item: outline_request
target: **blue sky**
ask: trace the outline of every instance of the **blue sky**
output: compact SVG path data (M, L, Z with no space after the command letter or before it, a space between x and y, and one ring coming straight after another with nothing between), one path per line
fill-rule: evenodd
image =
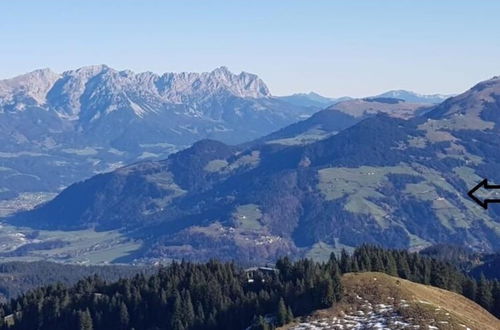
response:
M223 65L236 72L247 71L260 75L275 95L313 91L329 96L360 96L371 95L390 89L408 89L423 93L454 93L462 91L479 81L500 74L500 1L395 0L375 1L257 1L129 1L125 0L77 1L15 1L0 1L0 78L6 78L38 68L49 67L58 72L92 64L107 64L114 68L156 72L177 71L208 71Z

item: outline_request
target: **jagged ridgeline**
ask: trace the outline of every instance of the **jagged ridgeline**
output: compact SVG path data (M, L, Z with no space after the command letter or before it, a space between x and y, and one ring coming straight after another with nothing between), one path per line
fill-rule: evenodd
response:
M0 160L3 174L0 178L0 199L16 197L19 193L38 193L57 192L60 188L100 172L105 172L124 165L147 159L160 159L203 138L213 138L232 143L239 143L259 137L281 128L315 112L319 108L294 105L272 96L264 82L254 74L247 73L233 74L225 66L206 73L167 73L160 75L149 72L137 73L128 70L118 71L104 65L96 65L56 74L48 69L39 70L7 80L0 80Z
M343 301L345 293L342 286L341 273L370 271L379 272L457 292L475 300L496 315L500 315L500 286L498 281L488 281L483 278L478 282L464 275L448 263L404 251L386 250L370 246L363 246L350 255L344 252L338 260L333 254L327 262L319 263L304 259L293 262L286 258L278 260L274 268L268 267L241 269L234 264L215 261L199 264L184 262L171 264L151 276L139 275L133 278L107 284L97 277L92 277L82 280L73 286L53 285L34 290L0 308L5 329L174 329L244 329L250 326L254 329L266 329L291 322L296 317L307 315L315 310L334 307L345 308L349 301ZM470 308L476 309L466 313L479 313L483 316L482 320L467 320L455 315L457 310L449 311L446 322L457 322L473 328L486 319L482 329L494 329L500 322L473 303L462 299ZM434 319L423 319L431 315L428 310L422 310L422 302L406 301L396 313L427 326L435 326L439 322ZM426 288L441 297L452 294ZM353 277L349 276L349 286L353 286ZM437 297L427 296L430 301ZM394 285L399 281L393 279Z
M479 84L463 94L448 99L421 116L406 120L385 115L375 115L335 134L334 118L343 110L325 110L304 121L249 144L232 146L213 140L203 140L163 161L139 163L72 185L52 201L31 212L18 215L10 222L39 228L68 230L87 228L102 230L117 229L143 243L143 248L123 260L155 261L162 258L204 260L215 257L259 264L288 254L327 259L331 251L347 246L354 247L366 242L375 243L394 248L421 248L438 243L460 244L478 251L494 251L500 248L500 208L493 206L485 211L467 196L467 191L484 178L500 183L500 127L500 77Z
M273 96L263 81L256 75L244 72L234 74L224 67L203 73L172 73L156 74L151 72L135 73L129 70L119 71L104 65L95 65L59 73L47 69L39 70L9 79L0 80L0 158L2 175L0 179L0 200L20 199L8 204L0 203L0 216L18 208L31 206L44 200L68 185L96 174L139 161L163 159L173 152L184 148L201 139L210 138L233 144L247 142L283 128L335 103L339 106L329 113L329 122L323 127L316 125L298 139L289 139L283 142L293 143L335 133L379 111L406 118L421 112L421 108L442 100L443 96L426 96L404 91L391 92L382 98L372 98L368 101L347 98L333 99L325 98L313 93L281 97ZM390 101L391 94L398 97L395 103Z

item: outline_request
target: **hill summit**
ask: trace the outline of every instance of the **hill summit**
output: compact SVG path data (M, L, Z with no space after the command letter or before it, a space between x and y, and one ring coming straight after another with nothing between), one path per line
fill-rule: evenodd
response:
M396 329L418 328L439 329L477 329L492 330L500 328L500 321L477 304L461 295L449 291L376 272L343 274L342 281L346 295L344 303L331 309L317 311L302 321L283 327L282 329L332 329L340 328L369 329L373 328Z

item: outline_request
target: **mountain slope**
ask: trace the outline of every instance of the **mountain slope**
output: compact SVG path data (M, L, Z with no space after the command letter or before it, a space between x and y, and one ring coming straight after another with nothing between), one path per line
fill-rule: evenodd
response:
M438 104L444 101L448 98L454 96L450 94L446 95L444 94L431 94L429 95L416 93L411 91L403 90L392 90L373 96L366 98L371 99L379 98L386 99L390 98L402 100L408 103L414 103L426 105L433 105ZM279 98L285 101L296 105L323 108L333 105L333 104L354 99L350 97L328 98L313 92L307 93L299 93L286 96L280 96Z
M299 324L285 326L283 329L302 329L314 326L314 329L327 329L344 326L350 328L368 328L384 326L388 328L404 329L408 328L421 327L432 329L499 329L500 321L477 304L461 295L435 287L419 284L381 273L373 272L366 273L349 273L343 275L342 282L346 295L344 303L329 310L318 311Z
M317 112L307 119L288 126L282 129L254 141L248 145L254 145L262 142L287 145L302 145L317 141L333 135L357 123L366 118L374 116L382 113L397 118L408 119L422 115L431 109L427 104L407 103L403 100L390 98L366 98L364 99L351 99L338 102L323 110Z
M380 115L367 119L330 137L306 144L289 145L269 143L232 147L210 140L202 141L164 161L139 163L71 186L51 202L31 212L21 214L12 219L13 223L51 229L69 229L87 227L102 229L122 229L129 235L144 241L144 248L132 257L150 260L165 258L204 259L214 257L264 261L286 253L311 255L324 254L344 246L356 246L365 242L400 248L420 248L437 243L461 244L482 251L493 251L500 248L500 211L495 206L486 211L468 198L467 191L484 177L500 183L499 166L500 131L495 118L500 118L497 91L500 81L494 79L480 84L471 90L436 107L426 116L406 120Z
M383 113L387 114L393 117L407 119L414 117L427 110L428 105L421 103L411 103L401 99L385 97L375 97L373 98L355 99L339 102L329 107L329 109L340 111L351 116L359 118L365 118L368 116Z
M431 105L434 104L438 104L442 102L448 98L454 96L452 95L436 94L426 95L404 90L391 90L378 95L373 98L392 98L401 99L407 102L412 103L416 103L427 104Z
M359 122L360 119L340 111L332 109L326 109L318 112L306 119L285 127L282 129L249 143L251 145L255 145L261 143L267 143L287 145L302 145L317 141L338 133L339 132Z
M344 101L351 98L347 97L333 98L325 97L314 92L307 93L300 93L284 96L277 97L282 100L298 106L315 107L321 109L325 108L340 101Z
M18 193L33 192L54 192L74 182L95 174L145 159L162 159L172 152L183 148L200 139L213 138L232 143L241 143L272 132L313 113L313 109L293 105L272 97L265 83L255 75L247 73L234 74L224 67L203 73L166 73L162 75L146 72L137 74L130 71L118 71L104 65L96 65L56 74L47 69L35 71L15 78L0 81L0 161L2 174L0 178L0 199L15 197Z

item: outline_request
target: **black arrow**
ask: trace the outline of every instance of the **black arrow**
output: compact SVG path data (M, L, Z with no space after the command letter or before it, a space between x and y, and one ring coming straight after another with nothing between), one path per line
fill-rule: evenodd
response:
M475 192L481 188L484 187L484 189L489 190L500 189L500 185L492 185L488 184L488 180L487 179L483 179L482 181L468 192L468 196L478 204L485 209L489 208L488 207L488 203L500 203L500 199L484 199L484 201L483 201L474 195Z

